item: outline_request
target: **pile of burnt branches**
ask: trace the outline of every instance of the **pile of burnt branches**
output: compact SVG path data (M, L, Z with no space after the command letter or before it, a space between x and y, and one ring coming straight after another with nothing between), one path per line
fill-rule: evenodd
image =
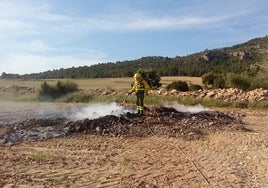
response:
M0 136L0 143L11 144L21 143L22 142L32 140L44 140L57 137L63 137L75 134L94 134L112 136L134 136L138 137L151 136L159 136L164 135L172 137L182 137L189 140L194 139L198 139L212 132L223 130L235 131L240 130L247 130L244 126L244 124L241 120L241 114L231 113L226 113L215 111L204 111L196 113L184 112L180 112L173 108L169 108L161 106L159 107L154 107L147 109L144 116L139 116L135 114L129 113L119 116L109 115L95 119L85 119L77 121L73 121L61 118L53 119L31 119L11 124L10 125L6 124L5 127L6 131Z

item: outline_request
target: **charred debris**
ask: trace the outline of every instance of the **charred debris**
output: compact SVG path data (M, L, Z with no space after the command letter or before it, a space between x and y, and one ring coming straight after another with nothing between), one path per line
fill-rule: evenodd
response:
M11 124L0 125L5 131L0 137L0 143L11 145L21 143L26 141L45 140L58 137L66 137L81 134L91 134L98 135L120 137L118 136L133 137L160 136L179 137L189 140L204 138L207 134L219 131L250 131L246 129L242 120L243 113L237 112L202 111L196 113L184 112L180 112L173 108L159 106L146 109L144 116L139 116L133 113L127 113L119 116L109 115L94 119L86 119L75 121L63 118L47 119L29 119Z

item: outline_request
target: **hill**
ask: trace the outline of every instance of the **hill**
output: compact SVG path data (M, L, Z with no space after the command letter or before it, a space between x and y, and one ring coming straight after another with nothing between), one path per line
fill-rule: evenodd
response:
M95 65L89 66L74 67L65 69L51 70L40 73L27 74L23 75L2 73L1 78L5 78L12 79L10 78L33 79L50 79L73 78L96 78L127 77L131 77L138 69L153 70L160 76L200 76L211 71L218 73L233 73L238 74L245 73L251 75L261 74L265 75L268 71L268 36L256 38L244 43L235 45L231 47L220 48L220 49L207 50L182 57L178 56L172 58L168 57L156 56L143 57L139 59L135 60L120 61L116 62L100 63Z

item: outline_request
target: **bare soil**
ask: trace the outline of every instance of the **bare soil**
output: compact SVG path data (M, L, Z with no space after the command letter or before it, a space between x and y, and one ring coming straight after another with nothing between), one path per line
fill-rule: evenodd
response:
M241 125L241 121L227 122L229 128L206 130L204 135L196 137L186 137L170 134L158 134L157 129L152 128L158 125L163 128L161 122L165 119L159 119L151 114L147 114L142 122L147 131L145 135L110 135L78 133L64 137L38 141L28 141L12 145L0 144L0 187L124 187L153 188L170 187L268 187L268 111L242 110L222 110L218 111L244 115L238 117L243 123L244 129L238 129ZM17 112L23 110L24 106L19 106L11 116L2 108L0 114L5 114L0 118L19 118ZM0 128L0 135L6 133L8 127L4 126ZM184 132L189 136L198 134L195 132L189 132ZM148 124L151 120L152 124ZM172 126L172 122L168 126Z

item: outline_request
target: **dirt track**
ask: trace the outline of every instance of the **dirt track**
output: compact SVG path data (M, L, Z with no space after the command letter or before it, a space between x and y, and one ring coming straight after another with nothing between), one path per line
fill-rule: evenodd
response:
M1 152L0 155L0 187L121 187L240 187L268 187L268 111L262 111L255 112L250 110L244 110L245 115L244 120L246 128L253 130L249 132L239 131L219 131L212 133L201 139L188 141L182 138L177 138L164 136L134 137L125 136L119 137L114 137L91 135L85 135L71 136L67 138L57 138L44 141L29 142L11 146L4 145L0 145Z

